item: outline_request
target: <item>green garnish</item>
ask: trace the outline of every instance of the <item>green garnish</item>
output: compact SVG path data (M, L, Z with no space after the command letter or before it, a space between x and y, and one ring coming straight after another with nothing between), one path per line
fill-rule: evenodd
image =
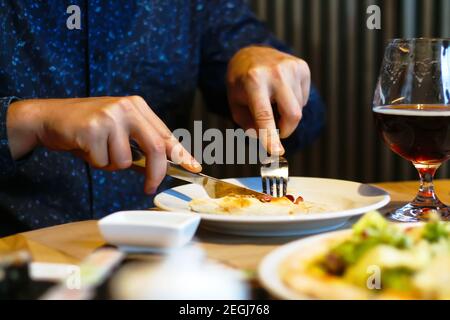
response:
M353 234L352 238L340 244L333 248L325 259L323 266L328 272L335 274L341 274L345 271L346 267L355 263L367 252L379 245L383 244L392 246L399 249L409 248L412 243L412 239L389 223L377 212L370 212L358 221L353 227Z
M437 242L442 239L449 239L450 233L450 231L449 224L444 222L436 221L430 221L424 226L423 231L422 238L432 243Z

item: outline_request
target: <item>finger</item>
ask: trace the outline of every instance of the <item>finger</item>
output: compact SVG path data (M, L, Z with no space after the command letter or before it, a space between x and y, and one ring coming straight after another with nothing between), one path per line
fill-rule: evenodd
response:
M304 90L303 90L301 82L303 80L299 79L296 79L296 81L292 87L292 91L294 94L297 100L298 104L302 107L304 106L304 99L303 94Z
M202 171L202 167L195 159L182 145L172 134L171 138L167 139L166 144L166 150L167 154L171 160L175 163L180 165L184 168L190 171L197 173Z
M255 129L256 127L255 123L253 120L252 114L249 109L249 108L245 106L239 105L236 103L234 104L230 104L230 109L232 116L233 119L235 123L245 130L251 129Z
M276 127L272 108L268 91L267 89L247 87L249 108L253 118L257 130L263 146L271 155L281 155L284 153L284 149L281 144L277 129Z
M275 95L280 116L279 122L278 123L280 131L280 137L285 138L289 137L297 127L301 119L302 115L301 107L296 96L292 90L288 86L284 85L279 85L275 90Z
M198 162L182 145L160 118L156 115L147 103L141 98L134 97L134 100L137 106L139 111L144 118L150 125L154 127L163 138L165 142L166 148L166 153L169 158L174 162L180 165L186 169L193 172L200 172L202 169L201 165Z
M300 70L301 76L301 82L300 80L301 85L302 95L303 101L302 106L306 105L309 99L310 90L311 82L311 77L310 70L305 61L301 65L301 72Z
M306 106L307 102L308 103L310 91L310 81L306 80L305 79L301 86L302 92L302 99L303 97L302 103L302 107Z
M125 169L131 166L132 162L132 158L131 151L129 143L129 134L122 128L120 128L111 132L111 133L108 139L108 146L110 163L108 169L110 170Z
M248 108L248 107L238 105L237 103L233 104L230 104L230 108L234 122L241 127L245 131L245 135L253 139L257 139L258 136L255 124L253 120L252 115Z
M92 166L97 168L101 168L105 167L109 165L109 157L108 150L107 137L101 136L97 137L89 142L89 148L87 152L86 151L87 156L87 160Z
M152 119L150 120L164 141L166 148L166 153L169 159L186 169L193 172L199 172L203 169L200 164L183 146L179 141L158 117L151 111L148 116Z
M149 126L143 118L139 118L130 126L130 135L138 144L146 156L146 167L145 171L146 177L144 191L150 195L156 192L157 188L164 178L166 174L167 163L166 148L164 141L153 127Z
M151 152L147 154L146 173L145 191L149 194L154 194L160 184L164 178L166 174L167 166L167 158L165 150L165 146L162 140L160 141L155 141Z

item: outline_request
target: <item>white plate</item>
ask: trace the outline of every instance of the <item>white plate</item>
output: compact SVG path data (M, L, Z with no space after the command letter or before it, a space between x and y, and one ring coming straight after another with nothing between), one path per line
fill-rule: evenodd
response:
M389 203L390 197L387 192L376 187L355 182L318 178L312 178L290 177L288 189L288 193L295 196L300 195L307 201L334 208L328 212L289 216L236 216L200 213L202 221L201 226L210 230L218 232L238 235L259 236L286 236L311 234L335 229L345 224L349 218L359 215L369 211L378 209ZM190 184L163 191L155 197L154 202L159 208L170 211L189 211L188 202L195 198L204 198L208 196L201 186ZM226 179L225 181L245 186L255 190L261 191L261 178L240 178L238 179Z
M258 271L258 278L263 287L275 298L288 300L311 299L311 297L291 289L284 283L280 276L280 272L283 264L291 257L295 255L296 260L296 264L309 261L320 253L325 251L329 248L330 244L335 244L351 236L352 230L344 230L327 233L306 238L289 243L276 249L264 257L259 266ZM398 226L406 229L412 227L416 227L420 225L407 222Z

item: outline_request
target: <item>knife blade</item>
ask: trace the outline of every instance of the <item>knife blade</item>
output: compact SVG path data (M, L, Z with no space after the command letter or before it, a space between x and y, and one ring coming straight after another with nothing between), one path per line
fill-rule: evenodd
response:
M200 173L193 173L189 171L169 160L167 160L167 170L166 175L173 177L177 179L196 184L202 186L210 198L221 198L230 195L244 195L253 196L262 201L268 201L272 196L258 192L248 188L243 187ZM145 168L146 164L146 157L144 153L134 141L130 141L130 145L132 153L133 166L140 168Z

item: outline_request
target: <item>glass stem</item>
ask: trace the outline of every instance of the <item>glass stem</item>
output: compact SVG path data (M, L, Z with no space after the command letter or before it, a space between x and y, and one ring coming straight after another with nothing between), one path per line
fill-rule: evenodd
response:
M436 195L433 183L433 179L435 174L437 170L440 166L440 164L432 165L426 165L415 163L414 164L419 174L420 180L420 185L418 194L416 198L413 203L422 205L435 205L440 202Z

